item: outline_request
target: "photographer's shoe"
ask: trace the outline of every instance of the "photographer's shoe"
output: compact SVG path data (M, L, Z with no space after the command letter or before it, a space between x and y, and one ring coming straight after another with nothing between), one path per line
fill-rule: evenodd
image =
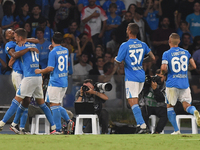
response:
M196 109L194 112L194 117L195 115L197 125L200 126L200 116L198 111Z
M67 125L67 134L72 134L72 133L74 129L74 123L71 119Z

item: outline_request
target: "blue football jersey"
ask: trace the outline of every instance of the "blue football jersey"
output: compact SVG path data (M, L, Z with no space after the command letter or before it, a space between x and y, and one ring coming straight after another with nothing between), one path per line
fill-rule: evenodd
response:
M41 67L41 69L43 69L47 67L48 62L48 58L50 50L49 49L49 45L50 45L52 44L48 41L46 41L42 44L39 43L37 44L36 45L39 51L39 64Z
M9 52L10 49L15 49L16 45L17 45L15 41L10 41L6 43L5 48L5 52L8 56L10 59L11 57L8 52ZM12 67L14 71L16 71L21 74L23 74L23 72L20 65L20 58L16 59Z
M178 47L174 47L163 53L162 60L162 64L168 64L168 74L166 83L166 87L173 87L181 89L187 89L189 86L188 75L188 71L189 59L191 58L191 54L188 51Z
M36 52L30 51L27 52L27 53L22 56L21 57L20 61L22 70L23 70L23 73L24 77L28 77L41 76L41 74L35 74L35 69L39 69L39 56ZM31 48L32 47L37 48L35 44L28 42L27 42L23 45L25 46L18 46L18 44L15 48L16 53L18 51L19 51L23 50L27 48Z
M52 67L54 68L53 73L52 71L50 75L49 86L60 87L67 87L68 85L68 57L69 53L67 48L61 46L57 46L53 48L53 50L49 53L48 66L48 67Z
M150 52L150 50L146 43L139 41L141 40L135 39L129 39L128 41L121 44L118 54L116 58L116 61L120 62L123 61L125 62L125 67L124 65L125 71L125 81L131 81L140 82L144 82L145 80L145 73L143 69L142 64L144 57L144 56Z

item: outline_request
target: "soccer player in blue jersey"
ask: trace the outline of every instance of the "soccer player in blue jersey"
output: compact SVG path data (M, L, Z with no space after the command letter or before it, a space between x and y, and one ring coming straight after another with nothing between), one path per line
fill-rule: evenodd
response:
M172 33L169 37L169 43L170 49L167 51L163 53L162 59L162 63L161 68L162 74L165 74L168 70L168 74L166 84L166 98L167 108L168 118L171 123L173 126L175 131L171 134L181 134L177 125L176 119L176 115L173 107L174 107L177 101L177 99L181 102L185 111L195 116L196 120L198 126L200 126L200 118L199 113L194 106L191 106L191 94L189 86L188 75L187 76L188 70L188 69L193 70L191 69L196 69L196 65L193 59L188 51L178 47L178 46L180 42L180 38L178 34L176 33Z
M19 64L19 59L16 58L18 58L23 55L30 50L33 51L39 51L35 48L27 48L24 50L19 52L15 52L15 48L17 44L16 43L14 39L14 31L11 29L7 29L5 32L5 36L6 40L10 41L6 43L5 48L5 52L11 60L11 56L12 57L15 59L16 59L14 63L12 66L13 71L12 74L12 80L14 88L17 90L19 86L22 79L22 75L23 73ZM37 43L40 41L34 38L30 38L32 39L27 39L27 41L35 43Z
M37 48L27 48L21 51L17 52L15 50L16 45L17 45L14 38L14 31L11 29L7 29L5 32L5 37L8 41L5 46L5 51L8 56L11 60L12 68L13 70L11 75L12 77L12 82L15 89L16 90L17 90L21 82L23 76L23 72L20 66L19 60L21 56L28 52L29 50L39 52ZM25 98L25 100L23 100L22 105L25 109L28 107L29 102L29 98ZM37 43L40 41L34 38L30 38L26 40L33 43ZM10 129L16 133L19 133L19 130L15 127L11 125L10 128ZM29 111L25 110L23 115L21 116L26 116L28 112ZM20 122L24 122L21 120L26 120L26 117L22 117Z
M66 110L61 106L62 101L67 89L68 85L68 62L69 52L67 48L61 46L61 41L62 43L63 38L62 34L59 32L55 32L52 39L52 48L53 48L49 54L48 65L45 69L36 69L35 72L37 74L41 74L39 73L45 74L50 72L50 78L47 90L46 98L45 98L47 102L50 102L50 106L53 113L53 117L54 121L56 124L56 129L57 133L61 133L62 126L61 125L61 117L70 125L72 125L72 129L73 129L74 123L70 119L68 115Z
M145 61L150 59L155 60L155 57L149 48L146 43L142 42L136 38L139 31L139 27L137 24L133 23L129 23L126 31L129 38L129 40L128 41L121 44L117 57L115 59L116 62L121 63L123 60L125 64L124 66L125 70L125 78L126 98L127 98L132 110L137 123L138 129L137 133L141 134L143 133L147 133L147 127L141 113L141 111L138 104L138 96L142 89L144 84L145 78L145 73L143 69L142 65L144 58L145 55L148 54L148 58L145 58Z
M43 110L47 118L50 123L52 132L50 133L55 133L55 129L56 127L54 123L52 115L50 110L45 103L43 97L42 83L42 79L41 75L39 75L35 74L35 69L39 69L39 62L38 55L36 52L32 52L28 51L27 53L22 56L20 61L20 65L22 69L24 78L22 80L15 97L12 102L10 107L0 122L0 129L1 131L3 127L10 117L17 111L14 121L12 124L15 126L18 122L21 116L21 114L25 111L25 107L21 106L17 109L20 104L21 101L26 97L35 97L37 102L42 110ZM30 47L35 47L36 49L36 45L28 42L26 42L27 37L27 33L25 29L20 28L15 31L15 36L14 34L17 43L23 46L17 46L15 47L15 51L20 51Z

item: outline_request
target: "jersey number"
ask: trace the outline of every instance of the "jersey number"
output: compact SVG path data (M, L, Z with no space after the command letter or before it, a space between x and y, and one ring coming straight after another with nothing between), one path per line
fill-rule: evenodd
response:
M177 57L173 57L171 61L172 67L173 72L177 73L181 71L182 70L183 71L187 71L188 67L187 60L188 62L188 60L187 56L184 55L179 58ZM174 67L177 66L176 68Z
M32 61L32 62L36 62L35 61L39 62L39 60L37 56L37 53L33 51L31 51Z
M66 54L64 59L64 56L59 56L58 59L58 68L61 72L62 71L66 68L66 70L68 70L68 57ZM66 62L65 63L65 61L66 61ZM66 64L66 67L65 66Z
M135 57L134 58L135 61L130 63L132 64L130 65L140 64L140 63L142 59L143 53L143 49L138 49L134 50L129 50L130 54L129 56L131 57ZM138 59L135 55L135 51L137 53L139 53L139 57Z

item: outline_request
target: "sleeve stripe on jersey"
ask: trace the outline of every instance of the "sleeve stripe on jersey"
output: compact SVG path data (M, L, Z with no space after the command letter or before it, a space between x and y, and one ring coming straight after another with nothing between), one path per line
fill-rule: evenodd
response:
M168 64L168 61L166 60L162 60L162 64Z
M8 51L8 52L12 49L14 48L9 48L7 51Z
M122 63L116 59L118 58L114 59L119 63Z

